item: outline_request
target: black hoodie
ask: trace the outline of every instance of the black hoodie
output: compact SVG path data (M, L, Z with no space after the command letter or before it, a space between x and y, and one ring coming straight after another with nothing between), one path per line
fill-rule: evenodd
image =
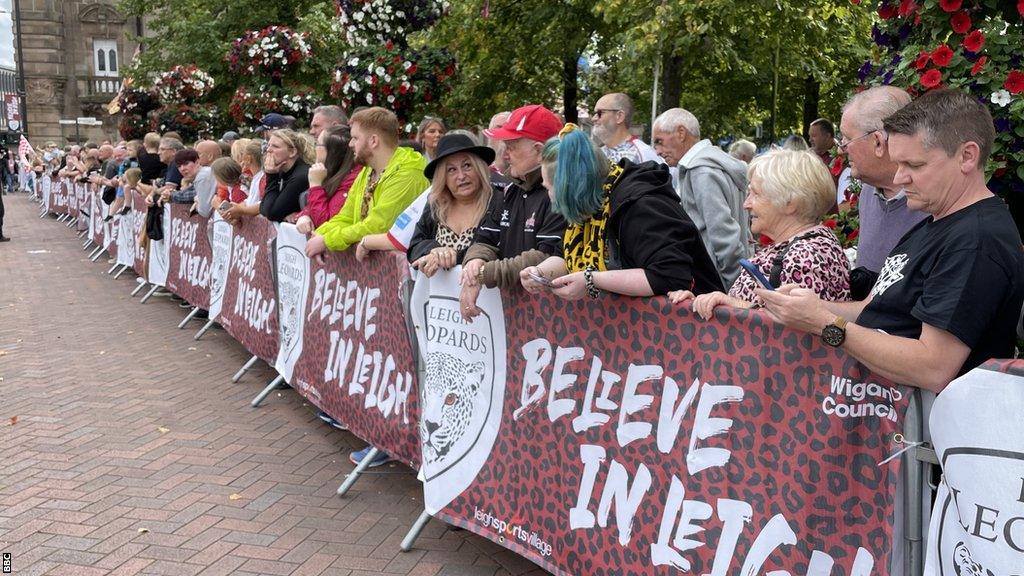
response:
M714 291L724 291L718 272L712 262L693 222L683 209L671 183L671 174L665 165L649 161L638 165L624 158L619 164L624 170L611 193L609 219L606 232L610 253L608 269L643 269L654 294L661 295L673 290L686 289L697 295Z

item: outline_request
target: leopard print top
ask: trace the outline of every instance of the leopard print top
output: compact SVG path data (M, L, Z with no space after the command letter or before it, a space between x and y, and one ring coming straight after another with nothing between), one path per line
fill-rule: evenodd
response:
M460 234L456 233L443 223L438 223L435 239L441 246L445 247L454 248L457 252L461 252L467 249L472 243L476 227L468 228Z
M846 301L850 300L849 279L849 261L837 239L829 228L819 225L804 233L805 237L796 239L784 256L780 284L797 284L811 289L825 301ZM743 270L729 290L728 295L763 306L763 301L753 292L759 285L748 272ZM759 268L766 278L770 275L773 260L779 252L786 249L788 242L772 243L759 251L749 260Z

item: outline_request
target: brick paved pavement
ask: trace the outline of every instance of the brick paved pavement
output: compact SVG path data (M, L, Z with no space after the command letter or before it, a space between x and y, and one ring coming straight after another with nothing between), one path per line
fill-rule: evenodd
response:
M198 322L181 331L175 328L186 312L168 297L155 297L144 306L128 295L136 282L127 272L117 281L106 275L106 258L91 264L74 233L52 219L38 220L37 206L21 194L6 197L5 232L15 240L0 245L0 551L12 553L14 574L100 575L163 574L176 576L225 574L364 575L372 574L447 575L546 574L531 563L480 537L431 521L411 553L400 553L398 544L421 509L421 490L410 470L397 465L361 479L344 500L333 493L352 466L346 455L363 444L349 433L333 431L293 391L272 395L259 410L247 404L273 374L264 364L233 385L229 379L249 355L220 329L192 341Z

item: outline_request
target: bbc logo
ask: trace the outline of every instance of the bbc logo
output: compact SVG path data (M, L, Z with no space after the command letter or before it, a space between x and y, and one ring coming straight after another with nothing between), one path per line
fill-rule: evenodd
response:
M2 555L2 573L7 574L12 573L12 555L8 552L4 552Z

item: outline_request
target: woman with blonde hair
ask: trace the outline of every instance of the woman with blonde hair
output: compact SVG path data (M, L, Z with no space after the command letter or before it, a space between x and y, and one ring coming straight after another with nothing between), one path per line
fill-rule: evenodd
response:
M790 283L811 289L826 301L849 301L849 264L840 244L831 229L820 222L835 202L835 185L827 167L812 151L775 150L753 159L748 169L749 183L748 193L743 206L751 215L751 231L767 236L773 242L752 256L751 262L774 288ZM668 294L673 303L693 299L693 310L704 319L712 318L714 307L722 305L745 308L764 305L754 291L760 285L751 272L743 270L727 293L715 292L694 297L691 291L678 291Z
M421 122L418 129L415 141L423 147L424 155L428 160L434 159L440 139L444 136L447 131L446 127L442 119L438 117L426 116Z
M300 211L299 199L301 194L309 189L308 174L309 167L314 159L314 152L309 137L288 129L274 130L269 137L263 165L266 175L266 185L260 205L260 213L269 220L277 222L283 221L290 215Z
M243 174L248 173L252 174L249 182L245 189L247 197L243 203L233 205L226 210L221 212L222 218L234 224L240 223L241 218L255 216L260 214L260 205L266 182L266 175L263 170L263 154L261 140L248 139L244 145L239 147L238 155L241 160L236 160L242 169ZM236 151L232 149L233 157Z
M496 155L491 148L476 145L468 136L453 134L442 137L436 149L437 157L425 167L424 174L431 182L427 208L420 217L407 253L410 263L429 277L440 269L450 269L461 263L468 247L472 244L474 233L490 202L492 193L489 166Z

